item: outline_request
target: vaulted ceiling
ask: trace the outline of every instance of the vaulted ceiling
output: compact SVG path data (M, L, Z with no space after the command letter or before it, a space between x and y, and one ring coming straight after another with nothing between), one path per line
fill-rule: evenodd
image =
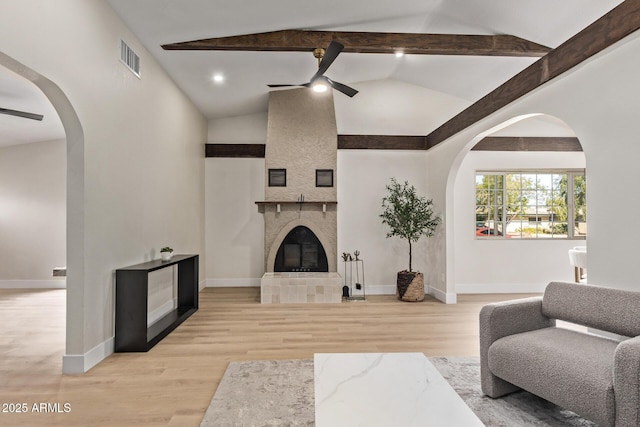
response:
M621 2L617 0L539 0L535 1L509 0L476 1L472 0L319 0L313 1L287 0L254 1L224 0L107 0L168 72L207 117L213 118L253 113L266 110L269 83L304 83L316 71L317 63L310 52L176 51L164 51L160 45L193 40L292 29L492 35L504 33L554 48ZM358 82L393 79L449 94L470 101L475 101L536 60L532 57L409 55L400 58L387 54L342 53L327 73L330 78L358 88ZM225 75L226 81L222 84L215 84L210 80L216 72Z
M228 117L266 111L269 83L305 83L318 67L311 52L199 51L162 50L161 45L193 40L294 29L336 31L383 32L482 35L511 35L551 48L556 47L621 2L617 0L538 0L534 1L508 0L393 0L269 0L106 0L174 80L208 119ZM393 80L454 96L469 103L477 100L535 61L538 57L453 55L408 55L398 58L392 54L376 53L350 53L345 51L337 59L326 74L330 77L358 89L369 87L373 82ZM0 78L0 107L10 108L15 97L29 98L29 91L22 87L16 96L16 85L10 78ZM213 74L221 74L226 79L221 83L212 82ZM0 121L0 130L6 124Z

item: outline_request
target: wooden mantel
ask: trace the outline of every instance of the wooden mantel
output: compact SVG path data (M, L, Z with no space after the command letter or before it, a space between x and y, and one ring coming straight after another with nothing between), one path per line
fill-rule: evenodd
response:
M336 201L309 201L305 200L301 202L302 201L293 201L290 200L286 201L257 201L254 203L258 205L281 204L328 204L333 205L339 203Z
M289 200L285 201L256 201L255 204L258 205L260 212L263 212L265 206L270 205L276 205L276 212L280 212L280 205L300 205L309 204L322 205L322 211L326 212L327 205L337 205L338 202L333 200L327 201L306 201L308 200L300 201L294 201Z

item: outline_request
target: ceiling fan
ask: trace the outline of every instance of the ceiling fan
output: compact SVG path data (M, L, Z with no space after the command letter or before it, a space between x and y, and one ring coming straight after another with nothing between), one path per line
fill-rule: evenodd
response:
M15 110L3 108L0 107L0 114L10 115L35 120L41 121L43 119L43 115L26 112Z
M342 44L332 40L326 50L322 48L318 48L313 51L314 57L318 58L318 69L308 83L300 84L269 84L268 86L273 88L280 87L289 87L294 86L309 87L318 92L323 92L327 90L327 85L341 92L350 97L352 97L358 93L358 91L346 85L332 80L324 74L340 53L345 48Z

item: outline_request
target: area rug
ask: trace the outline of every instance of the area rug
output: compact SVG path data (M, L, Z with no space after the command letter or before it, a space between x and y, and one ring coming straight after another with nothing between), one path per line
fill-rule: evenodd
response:
M202 427L255 427L288 426L314 426L314 383L313 360L282 360L278 361L261 361L231 362L224 375L200 425ZM500 399L490 399L481 393L479 359L468 357L437 357L429 359L486 426L496 427L539 426L597 427L595 424L526 392L517 392Z

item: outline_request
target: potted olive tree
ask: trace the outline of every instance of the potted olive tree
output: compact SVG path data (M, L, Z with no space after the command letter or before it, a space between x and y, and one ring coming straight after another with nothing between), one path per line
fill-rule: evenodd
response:
M386 187L388 194L382 200L383 211L381 215L382 223L388 225L390 229L386 236L387 238L396 236L407 240L409 245L409 270L398 271L397 278L397 287L396 294L399 299L405 301L424 301L424 274L412 271L412 243L418 241L422 235L429 237L433 236L437 225L441 222L441 218L435 215L432 208L433 202L417 195L415 187L406 182L402 184L398 183L393 177Z

